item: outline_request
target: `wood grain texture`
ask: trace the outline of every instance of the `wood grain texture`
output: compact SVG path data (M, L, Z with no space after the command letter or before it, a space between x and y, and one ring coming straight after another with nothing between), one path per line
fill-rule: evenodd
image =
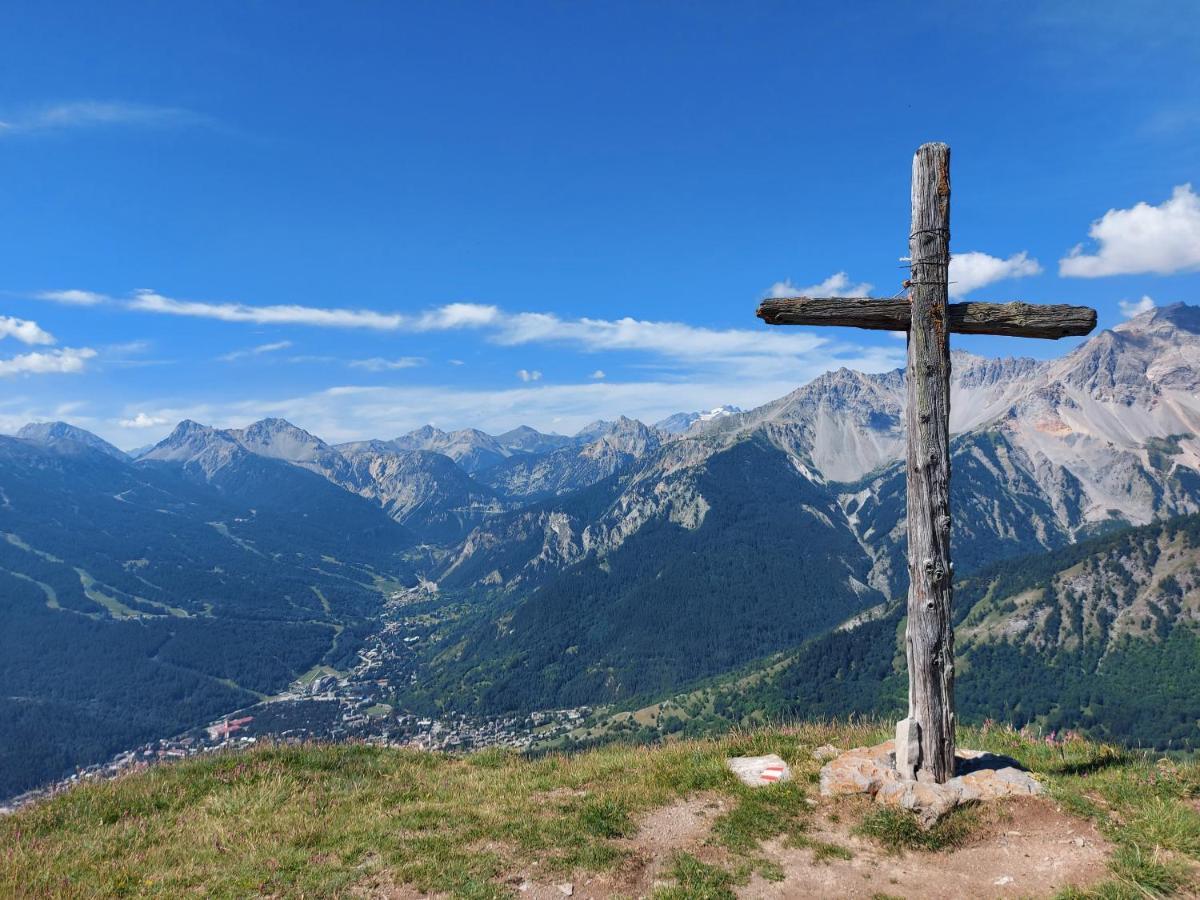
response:
M908 337L906 426L907 430L907 519L909 584L906 643L909 663L909 718L919 726L920 758L915 774L942 783L953 777L955 756L954 651L951 612L949 408L950 357L949 352L948 284L950 224L950 150L944 143L923 144L914 155L912 180L911 277L911 318Z
M951 333L984 334L1055 339L1067 336L1081 336L1090 333L1096 326L1096 311L1088 307L1065 305L1039 305L1014 301L1002 303L966 302L947 304L948 318ZM910 328L911 306L908 297L887 299L857 298L822 298L793 297L766 299L760 303L756 315L769 325L835 325L877 330L901 331Z

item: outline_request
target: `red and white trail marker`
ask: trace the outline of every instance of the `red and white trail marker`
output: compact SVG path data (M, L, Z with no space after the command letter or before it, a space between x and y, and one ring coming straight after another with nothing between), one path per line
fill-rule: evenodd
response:
M731 758L727 760L727 767L745 784L751 787L759 787L789 780L791 776L790 769L784 760L776 755L771 754L763 756Z

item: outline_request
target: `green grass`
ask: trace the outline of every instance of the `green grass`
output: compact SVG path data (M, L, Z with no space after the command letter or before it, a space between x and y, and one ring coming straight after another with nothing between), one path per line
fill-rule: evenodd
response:
M656 891L654 900L737 900L732 887L746 882L749 870L743 868L735 873L721 867L704 863L687 853L677 853L670 874L677 884Z
M737 785L737 800L734 808L717 818L713 826L713 837L716 843L737 852L746 853L756 850L764 840L786 833L797 833L804 828L804 816L808 811L804 787L796 780L777 785L769 790Z
M833 860L851 860L854 855L852 851L839 845L814 839L802 834L789 838L788 846L799 848L806 848L811 850L813 854L813 863L827 862Z
M976 830L978 822L978 810L968 806L954 809L929 829L922 828L913 813L890 807L880 807L866 814L853 831L857 834L872 838L887 849L897 853L906 850L937 851L957 848L965 844Z
M638 822L648 811L701 793L724 804L704 849L675 855L659 898L727 898L755 872L768 880L783 876L778 866L762 857L762 842L781 836L788 846L808 847L823 865L847 859L848 849L807 837L818 767L810 751L825 742L845 747L882 740L890 726L812 724L646 748L622 746L529 758L504 749L457 756L357 745L266 746L159 766L111 782L84 785L0 820L0 897L180 896L241 897L261 893L282 897L340 897L376 887L400 886L457 897L516 897L513 879L570 880L632 864ZM1067 811L1091 819L1115 845L1110 880L1088 892L1063 894L1072 899L1158 896L1191 889L1200 868L1200 763L1160 761L1080 740L1054 747L1007 730L962 731L961 744L1013 755L1027 764L1046 785L1051 798ZM975 813L964 809L930 832L921 832L910 818L876 811L867 804L847 804L838 814L870 837L903 852L936 852L971 839ZM792 782L754 790L743 787L723 766L726 756L776 752L793 765Z

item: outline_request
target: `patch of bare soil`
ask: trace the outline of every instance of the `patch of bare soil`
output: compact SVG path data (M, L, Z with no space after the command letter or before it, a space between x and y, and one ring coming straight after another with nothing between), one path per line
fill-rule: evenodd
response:
M365 898L369 900L441 900L445 895L432 895L420 892L411 886L397 883L389 872L381 872L370 876L352 887L350 892L350 896Z
M698 795L652 811L640 822L638 833L630 842L638 849L656 855L669 856L677 851L693 851L708 838L714 819L726 811L726 801L715 795Z
M828 818L829 806L816 816L805 836L845 848L853 855L849 860L834 858L816 862L812 850L785 848L779 840L764 846L766 855L782 867L785 877L780 882L769 882L756 875L738 893L745 898L869 898L878 894L934 900L955 900L959 898L1048 897L1069 886L1085 887L1107 878L1107 860L1112 848L1091 823L1065 815L1049 801L1031 798L1011 801L964 846L953 850L892 854L869 839L850 834L854 822Z

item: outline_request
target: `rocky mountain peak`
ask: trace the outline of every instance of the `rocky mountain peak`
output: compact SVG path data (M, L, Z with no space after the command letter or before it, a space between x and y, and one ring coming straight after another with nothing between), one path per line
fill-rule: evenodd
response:
M145 460L190 464L195 463L209 476L230 461L249 452L229 433L186 418L164 439L139 457L139 462Z
M214 428L189 419L185 419L180 421L170 434L156 445L154 449L163 448L171 448L183 446L204 440L226 438Z
M431 425L427 425L392 440L391 445L396 450L424 450L446 454L468 472L477 472L497 464L509 456L511 452L499 444L494 437L474 428L466 428L447 433Z
M685 433L698 423L707 423L745 412L741 408L734 405L722 405L706 411L686 412L679 412L657 422L652 426L655 430L672 435Z
M587 424L576 432L575 438L581 441L588 442L592 441L611 430L614 425L611 421L600 419Z
M1181 332L1191 335L1200 335L1200 307L1179 302L1173 304L1149 309L1114 327L1113 331L1121 333L1140 333L1170 338Z
M28 423L17 432L17 437L35 443L46 446L52 446L64 441L74 442L104 453L114 458L124 460L128 458L126 454L111 444L94 434L86 430L62 421Z
M1005 357L1001 358L985 357L959 350L951 350L951 375L952 383L961 388L982 388L1032 376L1046 364L1027 357Z
M611 426L608 431L589 443L581 453L587 456L595 456L612 452L627 454L638 458L658 448L662 442L657 432L638 420L620 416Z
M427 424L396 438L394 443L401 444L409 444L424 443L444 439L448 435L443 431L430 424Z
M307 468L338 469L342 467L342 456L322 440L285 419L262 419L249 426L228 432L229 436L254 454L293 462Z
M572 443L572 439L563 435L541 432L527 425L522 425L496 436L496 441L507 450L524 453L540 453L547 452Z
M1200 307L1180 303L1146 311L1111 329L1103 331L1051 366L1051 379L1085 391L1095 399L1152 404L1164 389L1196 393L1200 388Z

